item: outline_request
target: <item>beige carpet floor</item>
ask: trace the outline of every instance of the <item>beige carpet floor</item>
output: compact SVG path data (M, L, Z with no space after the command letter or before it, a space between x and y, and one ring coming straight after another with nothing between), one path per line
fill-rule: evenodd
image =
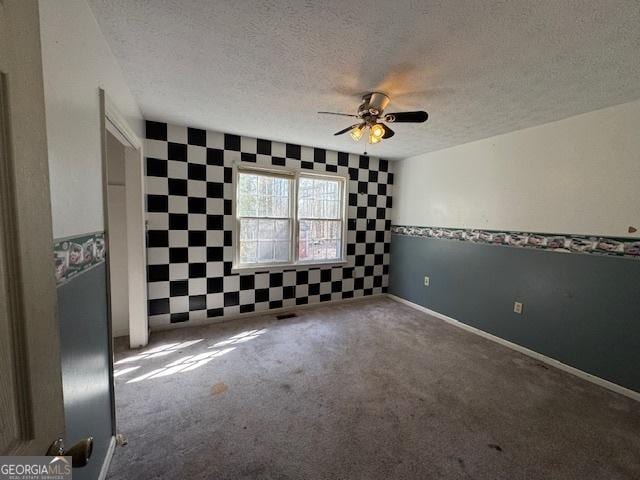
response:
M128 439L128 445L117 448L109 479L212 479L369 480L410 479L607 480L640 478L640 404L385 298L370 299L298 311L298 318L277 321L273 316L255 317L209 326L154 333L147 349L116 353L116 392L118 428Z

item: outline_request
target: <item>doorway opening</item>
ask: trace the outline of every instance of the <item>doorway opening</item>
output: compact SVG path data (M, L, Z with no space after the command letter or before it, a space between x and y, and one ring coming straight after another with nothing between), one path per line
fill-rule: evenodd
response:
M109 243L109 278L111 325L112 336L115 342L129 343L129 308L127 234L125 160L125 150L132 147L124 145L114 134L107 130L106 134L107 140L107 200Z
M124 119L110 102L104 91L100 91L104 123L103 136L103 179L105 224L109 278L109 286L110 328L111 336L126 344L127 349L145 347L148 342L147 294L146 279L146 239L144 189L144 165L141 141L129 127Z
M103 200L108 280L108 297L110 348L110 376L112 431L116 440L124 443L123 436L118 433L121 429L116 420L116 396L114 379L118 372L114 362L114 351L140 348L147 345L149 336L147 310L146 263L146 239L144 190L144 167L142 143L101 89L100 94L103 127L102 140Z

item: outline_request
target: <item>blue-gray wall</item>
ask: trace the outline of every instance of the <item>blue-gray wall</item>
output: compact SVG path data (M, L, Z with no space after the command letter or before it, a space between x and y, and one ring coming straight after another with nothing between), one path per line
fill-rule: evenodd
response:
M640 391L640 260L584 254L570 254L452 240L392 235L389 292L410 301L599 377L636 391ZM524 302L523 315L513 313L514 300ZM424 287L424 275L430 276L430 287Z
M89 436L94 436L94 449L89 464L85 467L73 470L73 480L96 480L105 459L112 434L111 386L109 377L110 361L107 302L106 266L103 262L58 286L58 312L61 334L62 376L66 430L65 443L68 448L78 441Z

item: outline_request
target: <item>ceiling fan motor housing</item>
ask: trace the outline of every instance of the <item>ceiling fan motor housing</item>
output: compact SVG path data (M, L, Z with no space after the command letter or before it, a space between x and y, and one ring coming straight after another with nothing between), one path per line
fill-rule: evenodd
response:
M390 99L386 94L379 92L372 92L363 96L361 105L358 110L358 115L366 121L375 121L383 112L389 103Z

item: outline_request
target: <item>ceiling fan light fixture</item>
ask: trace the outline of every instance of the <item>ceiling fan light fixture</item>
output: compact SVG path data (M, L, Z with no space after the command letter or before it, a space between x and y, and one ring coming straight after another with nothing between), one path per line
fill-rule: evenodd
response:
M382 135L384 134L384 130L381 126L382 133L378 135L379 129L374 126L370 128L369 136L368 140L369 144L376 144L382 141Z
M365 127L366 126L360 125L350 130L350 135L355 142L359 141L362 137L364 133Z
M384 126L378 123L376 123L370 126L368 143L375 144L381 142L385 134L385 130Z
M385 130L383 125L376 123L370 127L370 135L379 139L382 139L385 133Z

